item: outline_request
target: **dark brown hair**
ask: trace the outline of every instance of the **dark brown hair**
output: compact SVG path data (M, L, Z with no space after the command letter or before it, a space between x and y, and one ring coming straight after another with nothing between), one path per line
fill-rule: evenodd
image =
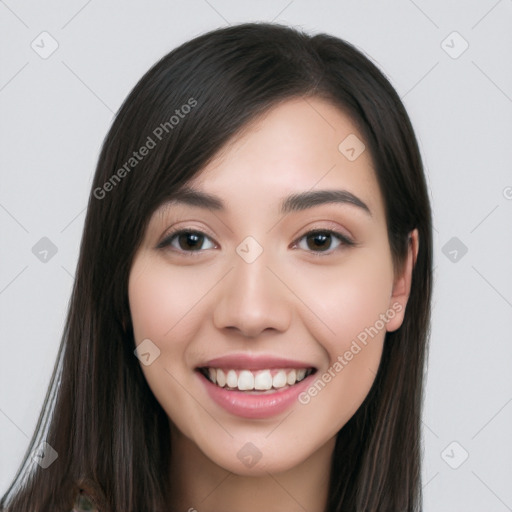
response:
M419 252L413 272L411 291L403 324L396 332L387 333L381 363L374 383L362 406L336 436L327 511L416 511L421 509L420 462L420 431L424 370L429 328L432 272L432 244L430 203L418 145L405 107L385 76L361 51L339 38L324 34L311 36L293 28L269 23L246 23L212 31L188 41L166 55L143 76L121 106L104 141L91 190L73 292L58 357L34 436L13 483L0 502L0 510L12 512L42 511L69 512L78 489L87 490L101 511L167 511L169 456L171 452L168 418L147 384L134 353L135 347L126 287L132 262L153 211L198 173L248 123L282 101L296 97L324 97L340 108L356 123L373 160L385 207L390 248L396 268L400 269L407 252L409 233L416 227L419 232ZM58 459L45 470L32 462L31 454L43 439L58 452ZM126 165L135 151L146 143L150 136L157 145L142 160ZM166 126L157 143L156 128ZM179 122L170 121L181 112Z

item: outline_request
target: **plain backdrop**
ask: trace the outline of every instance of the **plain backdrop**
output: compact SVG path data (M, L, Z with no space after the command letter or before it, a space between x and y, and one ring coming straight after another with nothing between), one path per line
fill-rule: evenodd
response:
M249 2L229 0L121 1L79 0L35 2L7 0L0 3L0 227L0 494L6 490L26 450L38 417L56 357L73 281L88 195L101 144L120 105L142 74L157 60L179 44L208 30L245 21L273 21L300 27L311 33L327 32L352 42L379 66L402 97L417 134L425 166L434 215L435 281L430 355L423 422L425 512L503 512L512 510L512 151L512 0L450 1L400 0L394 1L264 0ZM49 251L45 261L41 261L40 246Z

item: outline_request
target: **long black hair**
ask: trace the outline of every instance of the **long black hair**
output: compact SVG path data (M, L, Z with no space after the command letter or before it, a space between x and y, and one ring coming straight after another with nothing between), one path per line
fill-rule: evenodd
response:
M372 158L385 204L388 235L395 268L401 268L408 250L408 235L415 227L419 233L419 251L412 275L411 290L402 327L386 335L380 368L368 396L349 422L339 431L333 456L327 511L415 511L421 509L420 449L423 378L429 330L432 271L432 244L430 203L418 145L406 110L386 77L361 51L339 38L325 34L310 35L290 27L266 23L246 23L211 31L187 42L167 54L142 77L121 106L102 145L89 200L72 297L55 368L35 432L16 477L0 503L0 510L12 512L43 511L69 512L78 491L87 490L101 511L167 511L169 459L171 448L168 418L149 388L136 357L127 290L129 271L149 220L155 209L196 175L250 121L286 99L315 96L326 99L344 111L356 125ZM32 454L44 440L59 456L46 470L32 462Z

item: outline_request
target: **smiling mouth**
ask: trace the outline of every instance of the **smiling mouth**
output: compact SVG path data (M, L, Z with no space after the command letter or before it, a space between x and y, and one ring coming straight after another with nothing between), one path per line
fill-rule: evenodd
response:
M253 371L245 369L240 370L236 369L226 369L207 367L202 367L197 370L208 379L212 383L219 387L230 391L261 392L273 392L289 388L300 382L310 375L316 372L316 368L302 368L292 369L288 368L276 369L264 369Z

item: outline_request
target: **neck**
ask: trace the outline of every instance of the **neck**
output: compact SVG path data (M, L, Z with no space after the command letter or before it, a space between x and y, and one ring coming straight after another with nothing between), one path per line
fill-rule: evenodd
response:
M298 465L280 473L268 473L258 476L237 475L221 467L205 456L193 442L181 434L175 427L171 425L172 454L171 465L171 510L182 512L220 512L253 512L285 510L293 511L324 512L326 508L332 455L336 438L332 438L309 457Z

